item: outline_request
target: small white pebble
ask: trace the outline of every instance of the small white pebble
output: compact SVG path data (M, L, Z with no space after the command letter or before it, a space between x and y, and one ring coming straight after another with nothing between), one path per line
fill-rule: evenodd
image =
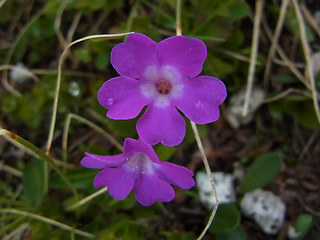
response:
M260 106L261 105L264 98L265 94L262 90L257 88L253 88L251 96L248 107L248 112L246 116L242 115L243 111L243 107L245 98L245 89L241 89L238 93L234 94L230 99L230 101L227 107L227 119L231 126L235 128L239 128L240 125L249 123L253 118L255 112Z
M80 92L80 87L78 83L74 81L73 80L70 84L68 91L70 95L72 95L74 97L79 96Z
M233 178L231 174L227 174L222 172L216 172L212 174L216 187L217 193L219 200L220 203L230 203L235 202L236 198L235 196L235 192L233 182ZM212 191L212 189L211 184L207 175L206 172L198 172L196 175L196 186L199 192L200 200L203 204L209 208L211 208L216 204L216 200Z
M275 196L272 192L268 191L264 191L259 189L253 191L246 194L245 195L240 204L241 210L245 216L252 218L261 228L265 233L270 234L276 234L280 229L283 223L285 215L285 211L286 209L285 205L279 197Z
M17 63L13 69L11 69L9 74L10 78L11 79L19 82L23 82L28 79L29 79L31 75L30 72L26 66L25 66L21 63Z

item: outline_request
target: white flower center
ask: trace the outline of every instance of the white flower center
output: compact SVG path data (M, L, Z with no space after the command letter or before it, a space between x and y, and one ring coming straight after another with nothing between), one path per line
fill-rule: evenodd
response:
M125 164L126 168L131 171L140 173L141 174L149 173L153 173L153 165L157 163L152 162L149 157L142 153L138 152L129 158Z
M154 106L162 108L166 107L170 105L171 99L174 99L180 97L182 93L183 85L181 82L181 75L174 66L165 65L160 68L156 66L149 66L145 71L143 75L145 81L140 87L142 94L146 97L154 100Z

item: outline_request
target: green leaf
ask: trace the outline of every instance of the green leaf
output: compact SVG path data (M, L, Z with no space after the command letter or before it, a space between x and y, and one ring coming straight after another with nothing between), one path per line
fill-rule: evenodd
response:
M295 230L298 235L293 239L295 240L299 240L301 239L307 234L311 227L312 223L312 216L308 214L304 214L300 215L295 224Z
M17 101L15 97L11 94L7 93L3 93L1 100L1 109L3 113L7 114L12 112L16 109L17 105Z
M178 233L167 231L163 231L159 234L164 235L166 240L192 240L196 239L196 237L194 233L192 232L184 232Z
M298 122L303 126L307 128L314 129L319 128L319 123L317 119L312 100L304 97L287 97L283 102L283 104L284 112L290 115L295 117Z
M216 240L247 240L246 234L244 230L240 224L239 226L226 233L220 234L216 234Z
M45 183L45 175L43 170L44 168L44 162L38 159L34 158L35 159L32 159L30 163L26 165L26 169L25 169L23 177L24 195L28 204L33 207L34 206L36 206L40 204L46 192Z
M256 158L249 168L240 185L242 192L248 192L253 190L259 188L263 187L269 184L276 176L279 172L281 168L282 161L282 157L277 153L271 152L258 156L260 157Z
M77 48L74 52L75 56L77 57L85 63L87 63L91 61L91 54L88 48L82 47L84 48Z
M232 19L237 20L239 20L249 15L251 10L249 6L246 2L242 2L240 1L235 4L235 5L230 8L230 11Z
M215 234L224 233L230 231L238 226L239 226L241 217L240 213L235 204L220 204L217 211L216 215L209 229L212 233L217 233Z
M159 158L160 159L163 161L168 161L171 157L176 152L176 148L174 147L170 147L160 144L156 146L155 151Z

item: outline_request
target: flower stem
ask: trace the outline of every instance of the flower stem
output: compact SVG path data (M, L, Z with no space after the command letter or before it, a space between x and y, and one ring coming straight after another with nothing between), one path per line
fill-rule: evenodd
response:
M207 224L200 235L197 239L197 240L202 239L204 235L205 235L213 220L217 211L218 205L219 205L219 201L215 185L212 175L212 174L206 155L200 138L199 133L197 129L196 125L194 122L190 121L196 140L197 144L201 154L206 171L209 178L216 201L215 205L210 216Z

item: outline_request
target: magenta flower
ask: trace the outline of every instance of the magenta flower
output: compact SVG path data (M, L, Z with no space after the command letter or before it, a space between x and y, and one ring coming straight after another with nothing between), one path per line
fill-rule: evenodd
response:
M81 160L81 165L88 168L104 169L97 174L94 180L94 186L97 188L107 185L110 196L120 200L124 200L133 188L138 202L145 206L149 206L156 201L169 202L176 196L171 185L176 185L183 189L189 189L194 186L193 172L185 167L179 166L172 163L160 161L158 157L151 146L141 140L138 141L133 139L127 138L124 143L123 153L111 156L104 156L87 153L85 157Z
M219 106L226 98L226 87L219 79L208 76L197 76L201 72L207 53L206 45L200 40L183 36L169 37L158 44L143 34L135 33L130 35L125 43L117 44L113 49L111 55L111 63L120 76L111 79L103 84L98 93L98 100L102 106L108 109L107 116L113 119L129 119L134 118L140 113L144 106L148 106L145 112L138 121L136 126L139 136L152 145L159 143L170 146L179 145L185 136L185 121L178 109L188 118L198 124L204 124L216 121L219 117Z

